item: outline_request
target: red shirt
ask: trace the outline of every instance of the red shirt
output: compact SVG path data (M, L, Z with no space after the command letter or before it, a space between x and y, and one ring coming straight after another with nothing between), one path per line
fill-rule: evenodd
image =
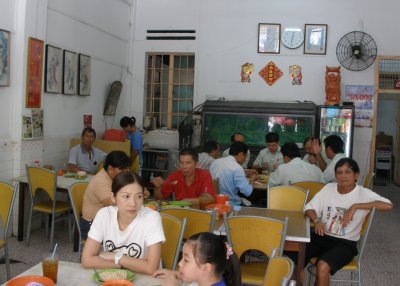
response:
M195 172L195 178L193 182L190 186L186 185L185 179L181 171L176 171L170 174L164 183L162 187L162 193L164 198L168 198L174 191L175 194L175 200L181 200L187 198L195 198L200 197L201 193L206 192L215 197L214 187L211 175L208 170L203 170L197 168ZM174 181L177 181L177 183L173 184Z

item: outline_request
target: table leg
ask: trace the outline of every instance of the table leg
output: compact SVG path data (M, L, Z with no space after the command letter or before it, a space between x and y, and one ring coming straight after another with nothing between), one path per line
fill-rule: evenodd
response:
M19 241L23 241L24 223L24 201L25 185L27 185L23 183L19 183L19 190L18 209L18 223L17 240Z
M74 252L78 252L79 250L79 234L77 226L75 225L74 229L73 238L73 250Z
M299 243L298 257L297 266L297 270L296 277L297 283L296 285L300 286L303 284L302 281L302 272L304 269L304 264L306 247L306 243Z

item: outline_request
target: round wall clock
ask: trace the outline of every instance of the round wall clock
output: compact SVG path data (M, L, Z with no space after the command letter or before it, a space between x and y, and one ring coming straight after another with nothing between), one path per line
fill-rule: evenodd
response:
M283 45L288 48L290 49L294 49L300 47L303 43L304 39L304 35L302 29L294 26L295 27L287 27L283 30L281 40Z

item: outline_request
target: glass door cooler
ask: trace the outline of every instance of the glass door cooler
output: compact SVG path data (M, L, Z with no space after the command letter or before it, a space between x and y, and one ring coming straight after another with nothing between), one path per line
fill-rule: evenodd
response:
M345 144L345 153L347 157L352 157L353 136L354 122L354 106L318 106L317 129L316 133L319 137L322 143L326 137L330 135L335 134L341 137Z

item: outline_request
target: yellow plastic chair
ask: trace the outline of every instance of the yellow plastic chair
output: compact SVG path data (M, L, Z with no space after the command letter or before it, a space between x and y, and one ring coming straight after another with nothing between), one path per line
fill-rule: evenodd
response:
M213 232L214 228L216 212L208 212L200 210L188 208L163 208L159 210L161 213L165 213L173 216L181 220L187 218L186 226L183 237L186 240L191 236L200 232Z
M104 166L104 161L101 161L98 166L96 172L96 174L102 170Z
M293 186L278 186L270 188L268 185L267 196L267 208L271 209L275 209L295 211L301 211L304 209L305 203L307 199L308 194L308 190L305 190L299 187Z
M165 236L166 240L162 245L162 255L161 255L163 267L168 269L175 270L177 265L181 249L184 231L185 231L186 223L187 219L185 218L181 220L171 215L165 213L161 213L162 222Z
M333 276L330 277L330 281L333 282L358 283L356 284L361 285L361 261L363 254L364 249L369 232L375 211L374 207L366 217L362 225L361 233L360 234L360 238L358 242L358 255L354 257L352 261L341 269ZM315 263L317 262L317 258L313 258L310 260L311 264L307 269L310 274L309 279L309 285L311 285L311 278L315 276ZM350 279L339 278L335 278L337 274L345 271L350 272ZM340 273L338 276L343 277Z
M87 182L78 182L68 187L68 191L72 207L75 220L75 225L77 228L79 235L79 249L78 251L81 255L82 245L85 242L81 240L81 236L80 219L82 215L82 211L83 199L85 192L89 183Z
M371 172L367 174L364 179L363 186L364 188L368 188L368 189L372 190L373 185L373 181L375 174L374 172Z
M240 259L244 253L250 250L257 250L262 252L270 258L274 256L276 252L280 256L282 255L285 241L288 221L287 216L284 221L269 218L253 216L238 216L228 217L224 216L225 231L226 229L228 243L232 245L233 249ZM246 284L263 285L268 263L266 262L253 261L249 262L244 262L240 263L242 283Z
M309 191L306 203L307 203L312 200L312 199L325 185L326 184L319 182L307 181L303 181L301 182L293 183L292 186L296 186Z
M29 216L27 236L27 243L29 246L29 242L31 227L32 215L33 211L41 212L46 214L51 215L50 245L50 251L54 250L53 249L54 231L54 226L55 218L56 214L63 213L67 213L69 218L69 214L71 207L69 203L64 201L56 201L55 196L57 187L57 176L56 172L46 169L38 167L32 167L26 166L28 180L29 186L31 202ZM49 200L46 201L34 202L34 200L38 190L42 190L49 196ZM68 222L69 236L71 233L70 220ZM48 222L46 222L46 237L48 233Z
M273 256L269 261L265 275L263 283L264 286L287 286L293 273L294 267L294 263L290 258L281 256Z
M11 279L10 278L10 263L8 253L8 247L7 240L8 228L10 223L12 211L13 206L16 194L16 191L13 186L3 182L0 182L0 226L3 226L4 235L0 240L0 249L4 248L4 258L6 266L6 272L7 280Z

